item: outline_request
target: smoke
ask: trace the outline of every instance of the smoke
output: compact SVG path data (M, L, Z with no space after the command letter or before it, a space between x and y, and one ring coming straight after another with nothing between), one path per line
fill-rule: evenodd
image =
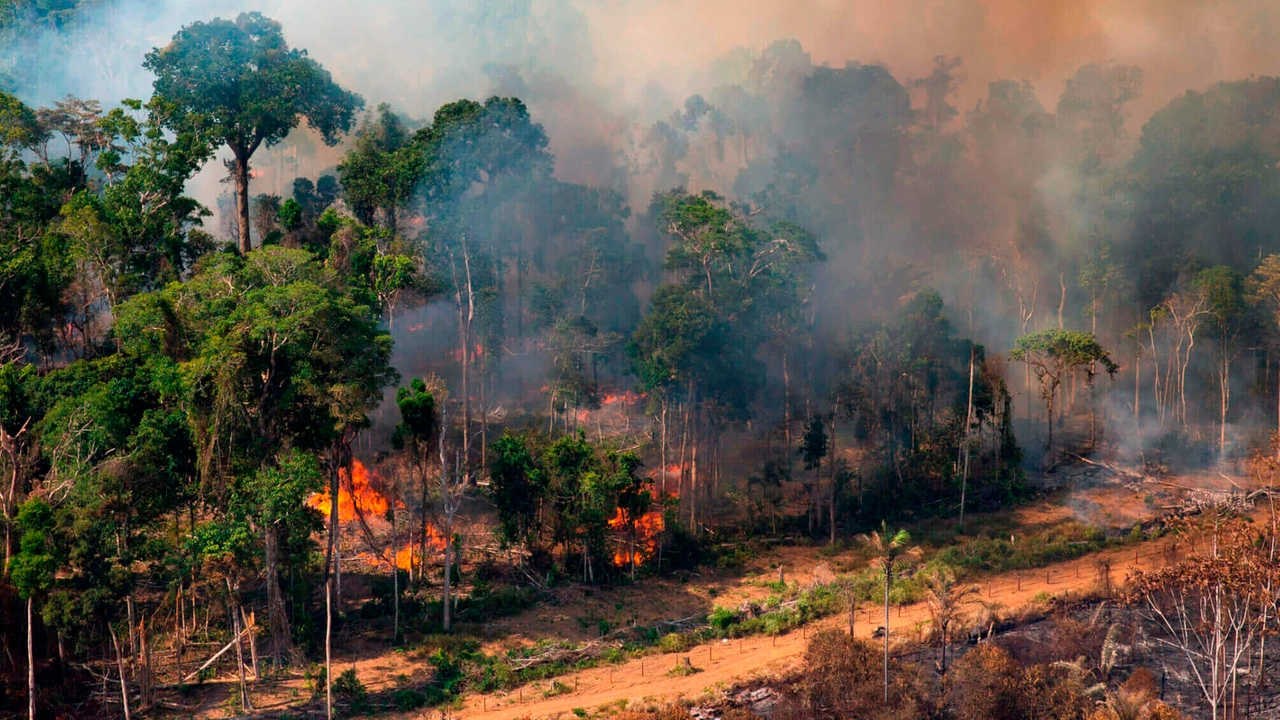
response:
M42 104L69 93L110 102L126 97L146 97L152 80L140 66L144 53L165 43L182 24L257 9L282 22L292 45L306 48L344 83L374 104L384 101L413 116L426 117L443 102L496 89L494 69L511 68L528 82L535 114L547 123L557 155L573 157L576 141L616 138L620 119L647 124L676 110L689 94L715 89L697 85L713 78L708 68L747 49L757 52L778 39L796 38L818 65L843 66L846 61L884 65L901 80L927 75L937 54L963 58L962 109L985 96L987 83L1002 78L1033 81L1042 102L1051 108L1068 76L1088 62L1135 63L1148 71L1143 94L1133 111L1141 119L1177 94L1219 80L1280 71L1280 7L1268 0L1083 0L863 0L855 2L836 0L619 0L603 3L580 0L377 0L361 3L332 0L108 0L93 5L61 33L41 33L17 40L9 55L25 101ZM576 171L576 163L560 163L562 171Z
M958 329L999 351L1023 330L1081 324L1079 288L1050 259L1079 253L1074 245L1092 234L1097 218L1080 206L1080 158L1042 154L1070 142L1042 131L1039 117L1056 113L1068 82L1085 64L1143 69L1136 96L1119 106L1121 132L1104 152L1115 165L1131 151L1146 119L1178 95L1223 80L1280 73L1280 5L1271 0L857 0L610 0L374 0L357 4L344 0L103 0L60 31L29 34L0 50L0 62L25 102L44 105L68 93L113 102L149 96L152 79L141 66L144 54L190 22L257 9L281 22L291 45L306 49L346 87L421 122L447 101L498 94L519 96L547 131L558 180L615 189L631 203L633 237L643 234L643 212L652 193L679 183L740 198L766 190L786 192L801 221L819 233L830 261L821 272L816 306L828 308L830 335L892 303L921 280L942 290ZM256 154L254 192L288 193L291 178L330 172L342 153L299 131L282 146ZM962 59L948 103L958 112L937 118L939 134L969 128L965 141L981 149L965 155L919 144L912 128L931 102L927 81L942 56ZM405 347L450 346L447 306L421 308L396 327L397 340L409 340L408 326L426 325ZM223 166L214 160L192 182L190 193L216 209ZM522 396L545 370L545 359L512 360L528 369L511 375L511 395ZM428 370L412 348L400 362L406 376ZM1022 259L1003 252L1012 239L1040 254ZM822 180L805 186L805 172Z

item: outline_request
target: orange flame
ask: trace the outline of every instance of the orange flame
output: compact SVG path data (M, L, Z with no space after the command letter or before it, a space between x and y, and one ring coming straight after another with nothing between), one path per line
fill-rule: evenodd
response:
M417 323L410 326L408 329L409 332L416 332L420 331L424 329L424 323Z
M350 522L357 517L357 511L367 517L383 516L388 508L388 500L371 486L371 475L367 468L358 460L353 460L353 476L348 483L345 469L340 470L338 505L338 517L340 523ZM327 486L322 492L313 494L306 501L306 505L327 514L330 504L329 490Z
M633 391L629 390L619 394L615 393L609 393L604 396L602 400L602 405L610 405L621 402L626 405L633 405L643 398L644 394L638 394Z
M657 549L658 537L665 527L662 512L654 510L645 513L636 519L635 528L636 535L635 550L635 562L639 565L655 555ZM623 541L624 547L614 553L613 562L616 567L625 567L630 565L632 561L629 532L630 526L630 518L627 512L621 508L617 508L614 516L608 522L609 527L624 533Z

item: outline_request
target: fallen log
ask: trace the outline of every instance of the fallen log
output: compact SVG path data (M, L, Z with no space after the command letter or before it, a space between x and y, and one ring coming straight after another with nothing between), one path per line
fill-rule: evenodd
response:
M179 684L184 684L196 676L202 671L212 664L233 647L252 629L246 628L214 655L205 662L205 663L182 679Z

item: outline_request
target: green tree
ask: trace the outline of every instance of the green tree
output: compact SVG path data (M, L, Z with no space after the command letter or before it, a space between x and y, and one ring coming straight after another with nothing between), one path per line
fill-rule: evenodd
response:
M1052 329L1021 336L1009 354L1011 360L1024 363L1033 370L1041 385L1041 398L1045 402L1048 416L1048 434L1046 459L1052 451L1053 427L1053 413L1058 392L1062 383L1072 372L1085 371L1087 383L1092 383L1095 371L1095 364L1101 364L1108 375L1114 375L1118 368L1092 334L1075 331Z
M428 472L433 442L440 431L436 399L421 378L413 378L408 386L397 389L396 404L401 416L401 422L397 425L392 438L393 446L405 452L411 467L418 477L420 493L419 569L420 576L425 565L428 540L429 477Z
M363 224L373 225L377 211L381 211L386 226L394 231L397 226L397 212L408 203L423 177L426 167L426 158L420 145L411 141L412 137L401 118L393 112L387 103L377 106L376 117L365 117L356 132L354 143L339 165L338 170L346 200L352 211Z
M290 48L285 41L279 23L256 12L240 14L234 21L221 19L194 23L181 29L167 46L155 49L147 55L144 67L156 75L154 93L173 105L165 125L180 133L199 128L213 146L228 145L234 157L229 165L235 184L239 227L238 245L241 253L250 252L249 160L260 146L277 144L305 118L327 145L335 145L339 135L351 129L356 111L363 105L360 97L338 86L324 68L302 50Z
M497 534L501 543L519 545L527 552L537 551L541 530L538 519L549 489L547 475L530 448L527 436L508 433L494 442L490 452L490 496L496 507L498 518Z
M37 595L47 592L53 585L60 562L57 540L54 535L55 525L53 510L45 500L33 498L24 503L17 516L17 523L21 533L20 548L13 560L11 579L20 596L26 603L27 660L28 711L30 720L35 720L36 712L35 661L34 646L34 603Z
M810 505L810 534L814 532L815 516L821 514L817 497L820 483L819 471L822 460L827 455L829 444L824 421L821 417L815 415L808 419L798 452L802 459L805 470L813 470L813 479L809 487ZM834 487L832 491L831 526L830 530L832 543L834 540Z
M890 593L893 574L897 565L917 558L921 552L918 547L911 545L910 535L906 530L900 529L891 531L883 520L879 530L857 536L857 541L872 552L874 562L883 569L885 582L884 589L884 609L885 613L884 636L884 700L887 706L889 700L889 657Z
M377 315L346 283L329 276L307 251L268 247L243 258L220 254L210 259L190 281L131 299L117 313L116 332L122 351L131 356L166 356L178 362L183 378L185 406L200 455L198 467L209 497L216 502L228 496L233 478L274 468L285 449L319 452L350 441L354 431L368 423L366 414L380 403L383 388L397 377L390 365L391 338L377 326ZM285 617L279 579L281 558L265 557L269 618ZM272 627L273 655L281 658L290 651L288 627ZM279 525L265 523L260 529L266 535L279 532ZM279 546L278 539L263 537L265 547Z

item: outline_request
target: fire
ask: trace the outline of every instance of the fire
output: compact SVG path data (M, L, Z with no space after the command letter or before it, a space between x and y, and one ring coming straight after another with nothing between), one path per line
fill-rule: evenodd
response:
M418 323L411 325L408 329L409 332L418 332L424 329L425 326L424 323Z
M454 348L451 352L454 361L460 363L463 359L463 352L461 348ZM484 354L484 347L480 344L476 344L473 349L472 353L473 357L482 357Z
M609 393L604 396L602 400L602 405L610 405L621 402L626 405L633 405L643 398L644 394L638 394L633 391L629 390L622 393Z
M664 529L663 513L655 510L644 513L635 522L635 560L637 564L645 562L656 553L659 535ZM631 546L631 539L629 535L630 519L628 513L621 508L617 508L614 516L608 522L609 527L622 533L622 549L614 553L613 562L616 567L626 567L632 563Z
M407 545L396 552L395 561L397 568L408 571L414 566L420 565L422 561L419 537L415 528L413 538ZM433 525L427 524L427 545L430 550L442 553L445 547L445 538Z
M338 517L340 523L350 522L357 517L357 511L366 517L379 517L385 514L388 508L388 500L371 485L371 473L359 460L353 460L353 477L348 481L345 469L340 470L338 506ZM327 486L322 492L313 494L306 502L308 506L327 514L330 506L329 490Z

